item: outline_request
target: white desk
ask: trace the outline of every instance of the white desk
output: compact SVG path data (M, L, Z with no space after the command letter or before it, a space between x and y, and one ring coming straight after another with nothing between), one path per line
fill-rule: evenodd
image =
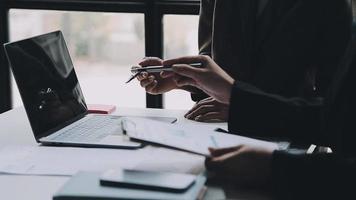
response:
M69 179L69 177L47 176L40 176L8 175L0 174L0 199L9 200L21 200L25 199L42 200L48 200L52 199L52 195ZM30 127L27 117L23 108L18 108L0 115L0 146L5 145L30 145L37 146ZM178 123L198 123L184 119L183 115L186 111L178 110L144 109L123 108L118 108L114 114L129 116L163 116L178 117ZM266 199L266 196L254 192L229 188L231 189L225 190L226 196L230 199ZM226 129L227 128L225 123L211 124L205 124L199 123L203 126L206 126L213 129L219 127ZM222 192L218 188L212 186L208 193L208 199L215 199L210 194ZM168 154L167 156L167 166L169 166L170 159ZM201 164L203 166L203 158L197 158Z

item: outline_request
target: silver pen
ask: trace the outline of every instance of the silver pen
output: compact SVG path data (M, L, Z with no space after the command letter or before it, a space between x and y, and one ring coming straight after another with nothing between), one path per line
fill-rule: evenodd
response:
M152 73L158 73L162 71L173 71L172 68L173 67L169 65L166 65L162 66L150 66L146 67L134 66L131 68L131 72L134 73L129 79L126 83L128 83L138 76L139 74L143 72ZM200 68L202 67L202 63L191 63L190 66Z
M129 80L125 82L126 84L130 82L140 74L142 72L138 72L134 74L128 79Z

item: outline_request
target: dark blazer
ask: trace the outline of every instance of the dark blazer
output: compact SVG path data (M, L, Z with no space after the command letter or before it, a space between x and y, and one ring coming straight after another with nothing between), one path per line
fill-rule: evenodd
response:
M255 0L201 0L201 7L199 29L199 42L200 54L210 55L216 62L236 80L246 82L255 86L266 92L289 97L301 97L306 98L318 96L323 96L330 83L330 78L345 51L347 43L350 38L350 20L351 16L347 0L269 0L261 15L257 15ZM192 96L195 101L207 97L200 93Z
M347 60L342 65L333 83L327 99L327 103L322 112L322 127L319 140L323 145L332 147L334 154L300 155L292 155L285 152L275 152L273 164L275 186L279 191L283 199L288 196L292 199L356 199L356 194L354 190L355 185L353 184L356 179L356 150L355 146L356 140L356 119L355 115L356 111L356 93L355 89L356 81L356 48L354 47ZM308 133L309 127L305 126L305 132Z
M332 148L333 154L316 154L310 155L302 154L298 155L282 151L274 152L272 164L272 184L278 197L282 199L356 199L355 187L356 173L356 92L356 41L350 47L329 88L324 103L317 99L308 101L298 98L287 98L266 93L255 87L242 82L236 82L232 92L230 119L229 124L230 129L241 128L262 135L286 135L308 143L314 143ZM270 132L276 127L280 128L280 132ZM255 104L254 109L249 109L251 104ZM254 127L252 121L256 121ZM248 125L243 124L246 121Z
M268 93L266 88L252 85L238 79L233 87L230 107L229 128L230 132L248 135L286 137L308 144L313 143L319 145L332 147L333 154L299 154L283 151L274 151L272 165L272 181L270 185L273 189L275 197L283 199L356 199L355 187L354 182L356 178L356 113L356 45L355 41L350 46L340 65L333 65L324 62L327 60L336 61L336 57L332 56L332 60L324 55L322 61L324 67L318 69L319 76L315 76L317 82L324 83L320 80L331 80L325 82L326 86L319 90L326 98L317 98L284 97L275 93ZM330 5L334 10L340 13L329 18L325 15L329 22L337 26L336 21L343 19L340 23L351 27L351 15L348 8L343 7L344 1L322 1L325 5L318 1L301 1L302 2L320 3L323 14ZM328 51L320 51L330 56L334 46L339 49L339 45L330 43ZM346 18L340 17L346 13ZM328 29L331 33L332 26ZM338 34L334 30L336 38ZM333 40L332 35L329 40Z

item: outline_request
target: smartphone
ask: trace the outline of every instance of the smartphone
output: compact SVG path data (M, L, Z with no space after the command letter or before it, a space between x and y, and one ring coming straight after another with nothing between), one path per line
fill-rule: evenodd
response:
M197 176L195 175L174 173L160 172L154 172L134 170L118 169L120 170L111 170L104 172L100 178L100 183L102 186L117 187L121 187L139 189L150 190L171 192L180 193L184 192L188 189L195 183Z

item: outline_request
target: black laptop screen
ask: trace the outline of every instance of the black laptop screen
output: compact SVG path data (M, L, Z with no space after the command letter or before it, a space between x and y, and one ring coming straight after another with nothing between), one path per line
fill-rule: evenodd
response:
M63 37L60 31L58 31L36 37L5 45L5 49L14 75L32 128L36 139L47 135L85 114L87 110L85 102L74 70L72 62Z

